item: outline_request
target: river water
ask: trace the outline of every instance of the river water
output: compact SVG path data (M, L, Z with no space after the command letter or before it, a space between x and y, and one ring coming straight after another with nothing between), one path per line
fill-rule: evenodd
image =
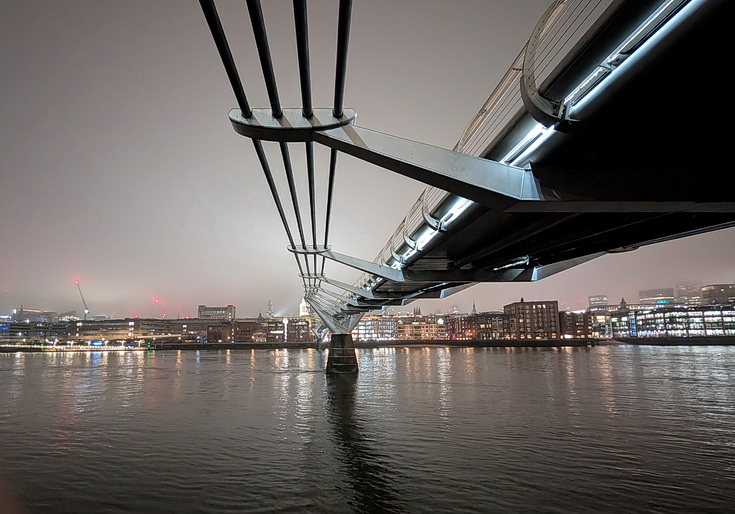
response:
M324 375L325 350L255 350L56 353L0 353L0 512L95 512L633 512L735 512L735 347L659 347L614 345L585 348L386 348L357 350L361 368L358 378L331 380Z

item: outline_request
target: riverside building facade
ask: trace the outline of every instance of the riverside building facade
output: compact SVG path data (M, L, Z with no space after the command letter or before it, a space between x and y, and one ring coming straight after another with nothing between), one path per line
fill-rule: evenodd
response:
M315 337L312 332L310 320L305 318L265 318L261 316L256 318L236 320L229 322L209 325L207 333L207 341L211 343L298 343L315 341Z
M735 305L721 305L690 307L662 307L632 310L625 308L611 313L611 325L614 337L646 338L665 337L683 338L688 337L712 337L735 336Z
M506 332L511 339L524 340L533 339L540 340L557 339L561 336L559 318L558 301L538 301L526 302L522 297L520 302L515 302L504 307L504 313L506 317Z

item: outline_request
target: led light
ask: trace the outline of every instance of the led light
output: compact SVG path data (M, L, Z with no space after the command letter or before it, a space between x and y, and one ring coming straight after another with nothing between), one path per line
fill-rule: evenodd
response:
M630 35L604 60L604 64L599 67L578 86L564 101L565 105L569 105L569 113L579 108L600 91L599 87L607 77L626 65L627 59L614 69L611 65L626 53L626 49L630 46L641 45L630 55L637 55L666 36L666 32L663 28L675 25L701 6L704 0L694 0L688 3L669 19L665 19L671 9L677 9L682 0L670 0L665 2ZM665 22L657 28L652 28L656 23ZM590 82L594 82L591 86L587 87Z
M542 144L553 134L554 130L553 126L549 127L543 127L541 124L541 130L537 136L510 164L514 166L520 166L524 164L529 155L534 151Z
M537 123L516 146L498 161L504 164L509 164L510 160L515 160L524 150L540 136L545 128L541 123Z
M459 198L451 208L441 219L445 227L455 220L468 208L474 203L470 200L463 198Z
M422 251L426 246L438 233L438 232L429 227L424 229L422 234L417 238L416 242L417 250Z
M408 259L417 253L419 253L417 251L411 248L409 248L402 256L402 258L404 261Z

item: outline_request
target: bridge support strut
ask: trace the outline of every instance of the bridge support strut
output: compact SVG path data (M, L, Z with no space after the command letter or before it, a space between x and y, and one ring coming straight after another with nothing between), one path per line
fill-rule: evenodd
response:
M330 374L358 373L358 365L354 343L351 334L332 334L329 349L326 372Z

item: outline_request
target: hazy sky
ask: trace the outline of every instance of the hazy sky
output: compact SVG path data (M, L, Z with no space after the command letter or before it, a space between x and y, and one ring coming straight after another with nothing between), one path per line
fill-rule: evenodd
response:
M226 114L236 103L198 3L194 0L0 1L0 314L20 305L62 312L82 308L74 280L79 279L92 314L121 316L196 315L196 305L236 305L239 317L258 314L270 299L278 313L296 313L302 289L294 259L285 249L287 241L250 142L233 131ZM345 105L357 109L359 125L450 149L520 50L549 2L544 0L416 1L358 1L354 4ZM672 287L681 280L702 283L735 282L735 230L731 229L601 258L535 284L482 284L445 300L420 302L423 312L459 308L497 309L517 299L557 299L572 307L584 307L588 295L607 294L612 301L636 301L639 288ZM424 185L341 155L331 241L336 251L373 259L422 190ZM338 0L309 2L311 55L315 106L332 106ZM291 1L263 1L282 106L300 106ZM251 105L268 106L244 1L217 2ZM352 283L357 272L332 266L328 274ZM318 153L321 172L325 176L325 152ZM293 158L300 163L300 147Z

